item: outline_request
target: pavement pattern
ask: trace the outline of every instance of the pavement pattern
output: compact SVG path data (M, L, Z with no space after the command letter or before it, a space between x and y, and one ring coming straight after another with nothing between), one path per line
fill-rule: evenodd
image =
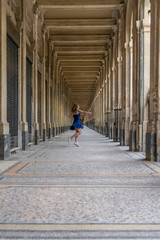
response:
M16 154L12 154L8 161L0 161L0 239L43 239L84 240L125 239L134 239L138 240L147 239L160 239L160 163L146 161L144 153L130 152L128 147L122 146L94 131L85 127L79 139L80 147L74 146L72 141L69 145L67 139L73 132L69 131L45 142L41 142L38 146L32 146L25 152L21 151Z

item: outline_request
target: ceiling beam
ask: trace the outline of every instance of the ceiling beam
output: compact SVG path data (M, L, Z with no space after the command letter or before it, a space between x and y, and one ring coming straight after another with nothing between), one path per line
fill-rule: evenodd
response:
M78 56L78 59L77 56L72 56L60 55L62 56L58 55L58 60L61 61L73 61L77 62L84 61L82 62L91 61L95 62L100 61L102 61L104 57L104 55L95 55L97 56L91 55L84 55L84 56L82 55Z
M59 50L58 55L68 55L66 56L71 55L75 55L73 56L78 55L87 55L91 54L93 59L93 55L104 54L104 51L97 51L93 50L95 51L60 51Z
M67 61L62 60L61 62L60 60L60 65L63 67L72 67L70 66L75 67L99 67L103 64L102 63L101 61L77 61L75 62L74 60L72 61L65 60Z
M62 71L67 71L73 69L73 71L87 71L85 70L90 71L95 71L93 72L98 71L100 70L100 67L96 67L86 66L79 67L81 66L64 66L66 67L62 66Z
M93 6L102 5L104 6L105 5L109 6L116 5L120 4L122 1L123 0L93 0L95 1L91 0L66 0L68 1L64 0L37 0L37 2L38 4L46 6L47 5L51 5L56 6L56 5L60 6L75 5L75 6L78 5L78 6L81 5L89 5Z
M79 40L75 41L76 40L72 41L56 41L52 40L53 44L55 47L58 46L64 46L62 47L69 46L75 46L88 45L86 46L90 45L94 46L97 45L99 46L106 45L108 41L106 40L100 40L96 39L98 40L82 40L84 41Z
M82 40L80 41L84 40L82 41L87 40L106 40L112 36L109 34L97 34L99 33L95 34L89 34L91 35L85 34L86 35L80 34L69 34L65 35L67 34L63 35L65 34L58 35L50 33L50 38L51 40L60 41L74 41L79 40L77 41Z
M71 32L75 30L77 30L77 27L78 27L78 31L89 30L87 29L92 30L99 30L114 29L112 28L116 25L111 24L105 25L96 24L98 25L96 25L87 24L83 26L78 26L79 25L73 26L64 26L66 25L57 26L51 25L47 26L47 28L58 32L59 31L68 30L66 31L71 31Z
M73 47L69 46L65 46L67 47L61 46L59 47L54 47L54 50L58 52L61 51L59 52L66 51L81 51L79 52L84 51L97 51L95 52L99 51L103 51L101 52L107 51L107 47L105 46L95 46L97 47L93 46L71 46Z
M84 26L88 25L95 26L109 26L107 25L111 26L116 24L118 22L114 19L45 19L44 22L45 25L49 27L52 26L60 26L58 27L62 26L66 27L73 26Z

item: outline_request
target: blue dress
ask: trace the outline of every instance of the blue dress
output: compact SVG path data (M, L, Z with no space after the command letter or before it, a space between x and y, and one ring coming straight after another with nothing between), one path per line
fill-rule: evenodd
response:
M71 127L70 126L70 130L75 130L75 128L79 128L83 129L83 127L80 120L80 113L73 115L74 119L74 121Z

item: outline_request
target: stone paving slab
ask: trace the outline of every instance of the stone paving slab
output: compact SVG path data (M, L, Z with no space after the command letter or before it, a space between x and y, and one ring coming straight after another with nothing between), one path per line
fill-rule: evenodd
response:
M151 187L145 188L137 188L136 186L133 188L114 187L116 186L108 187L73 187L68 186L66 187L46 187L42 186L36 187L30 186L14 187L1 188L0 202L3 203L0 209L1 222L6 223L61 223L81 223L85 224L90 223L141 223L145 224L148 223L160 223L160 201L156 201L160 198L160 189Z
M72 132L68 132L46 142L42 142L37 146L31 146L23 155L22 151L11 156L9 160L12 164L5 168L5 172L0 174L0 239L75 239L83 239L87 240L98 239L160 239L160 163L153 163L146 161L144 153L129 152L128 147L124 147L85 127L79 140L80 148L73 146L73 142L68 145L67 138Z
M25 175L97 175L126 174L130 175L133 174L152 174L156 172L153 169L149 168L144 164L143 163L131 162L121 162L121 164L114 162L115 163L97 162L87 162L87 164L82 161L78 163L68 162L60 162L62 163L56 162L49 162L46 161L42 162L33 162L26 165L23 169L19 171L20 174Z
M36 176L32 177L28 176L16 177L2 177L0 180L1 184L10 185L10 186L15 185L47 185L94 185L124 185L130 185L139 187L140 186L160 186L160 177L158 176L152 176L149 175L145 177L139 176L134 177L132 176L116 176L118 177L113 176L109 176L101 177L103 176L97 177L84 177L86 176L78 177L76 176L72 177L68 176L68 177L55 176L57 177L51 176L41 176L43 177Z

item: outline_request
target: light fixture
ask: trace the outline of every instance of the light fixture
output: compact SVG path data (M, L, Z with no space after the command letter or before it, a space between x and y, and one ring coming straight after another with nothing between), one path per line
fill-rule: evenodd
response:
M151 23L151 10L148 10L149 23L150 25Z

